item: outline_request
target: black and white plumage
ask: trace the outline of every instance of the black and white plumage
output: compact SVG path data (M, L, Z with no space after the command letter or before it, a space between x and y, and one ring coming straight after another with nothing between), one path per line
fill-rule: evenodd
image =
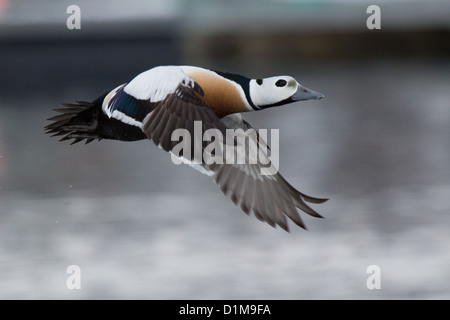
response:
M262 79L250 79L240 75L219 72L193 66L160 66L141 73L129 82L121 85L91 103L79 101L75 104L65 104L66 108L54 109L62 114L48 119L54 121L46 127L47 133L63 136L61 140L73 139L72 144L84 140L88 143L96 139L108 139L128 141L150 139L160 148L170 153L180 141L172 141L172 134L175 129L185 129L194 136L194 121L201 121L202 132L211 129L217 129L226 136L226 129L241 129L245 131L251 127L242 117L240 113L268 108L303 100L320 99L324 96L302 86L293 78L288 76L281 76ZM306 203L321 203L327 200L308 196L296 190L278 173L265 175L260 173L272 165L266 153L263 163L247 161L253 156L247 152L245 164L193 163L193 157L181 155L183 162L187 162L200 171L212 177L226 195L247 214L253 213L259 220L264 221L273 226L277 225L288 231L287 217L300 227L306 228L296 209L298 208L315 217L322 217ZM246 137L255 143L266 144L258 135ZM205 144L201 144L202 150L205 150ZM220 141L224 148L226 142Z

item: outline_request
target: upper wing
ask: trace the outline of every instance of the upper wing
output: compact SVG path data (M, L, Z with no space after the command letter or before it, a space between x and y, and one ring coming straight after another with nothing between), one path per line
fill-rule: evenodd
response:
M126 92L126 90L128 83L125 83L108 93L102 103L102 112L110 118L116 119L124 123L142 128L142 121L149 113L153 111L156 106L156 104L147 99L139 99L132 95Z
M174 93L170 95L163 101L159 102L153 112L144 120L143 131L155 144L164 150L170 152L175 145L180 142L171 140L172 134L176 129L184 129L188 131L191 137L195 136L194 127L194 121L201 121L202 126L201 135L208 129L218 129L225 134L226 127L214 113L197 95L203 93L200 91L196 92L194 88L180 84Z
M310 197L301 193L294 188L278 173L271 175L260 175L264 168L272 166L266 152L262 154L263 160L266 164L250 162L249 158L256 156L241 148L237 139L229 144L235 147L233 157L244 151L245 164L227 164L225 151L223 164L214 163L206 164L203 160L200 165L208 175L212 175L224 194L226 195L248 215L251 211L259 219L268 223L272 226L278 225L288 232L287 216L302 228L306 228L297 211L296 207L315 217L322 217L304 202L321 203L327 200ZM172 132L176 129L186 129L194 138L194 121L202 121L201 133L203 138L203 133L208 129L218 129L226 137L226 129L240 129L244 130L251 129L250 125L238 114L231 115L220 120L214 113L198 96L203 94L201 90L196 90L194 86L188 86L180 84L173 95L167 96L165 100L159 102L151 114L143 121L143 131L154 143L169 153L180 141L172 141ZM257 135L250 135L246 137L254 143L267 144ZM224 139L220 140L222 151L226 149L227 145ZM183 159L192 165L193 156ZM205 151L205 143L203 142L201 151Z

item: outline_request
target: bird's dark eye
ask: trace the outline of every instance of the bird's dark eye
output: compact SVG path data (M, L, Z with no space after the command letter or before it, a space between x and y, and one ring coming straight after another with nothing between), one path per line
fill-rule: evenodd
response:
M286 86L287 82L286 80L281 79L277 81L276 81L275 85L278 87L282 87Z
M258 85L262 85L263 81L263 80L259 78L257 79L256 80L256 81Z

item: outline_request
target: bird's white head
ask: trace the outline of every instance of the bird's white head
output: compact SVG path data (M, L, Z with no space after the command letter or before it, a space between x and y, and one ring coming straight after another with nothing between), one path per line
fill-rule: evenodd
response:
M298 101L309 100L315 100L322 99L324 95L309 89L301 85L293 78L289 76L278 76L262 79L250 79L249 88L250 97L254 105L261 109L271 107L278 106Z

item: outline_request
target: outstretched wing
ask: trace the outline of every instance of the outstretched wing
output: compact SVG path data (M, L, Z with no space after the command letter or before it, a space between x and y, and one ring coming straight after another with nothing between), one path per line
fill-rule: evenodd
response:
M278 225L288 232L287 216L300 227L307 229L297 211L297 207L312 216L322 218L316 211L306 204L306 202L315 203L323 203L328 199L323 199L311 197L300 192L287 182L277 170L271 170L273 174L260 174L269 168L273 169L273 165L267 154L266 142L257 134L250 134L246 136L251 140L248 142L258 145L258 160L256 164L247 163L243 164L229 164L217 165L212 168L215 172L214 178L224 194L231 198L231 200L247 214L252 212L258 219L266 222L272 226ZM230 128L248 130L253 128L245 121L240 114L232 114L221 120Z
M201 166L202 172L212 176L223 192L227 196L247 214L253 213L259 220L266 222L272 226L278 225L288 232L287 216L302 228L306 228L296 209L298 208L315 217L322 217L304 202L321 203L327 199L314 198L301 193L293 187L278 173L270 175L260 174L272 166L266 152L262 154L263 162L248 161L255 156L246 149L239 149L239 137L230 143L224 139L220 140L221 148L223 152L223 163L206 164L204 160L198 165L193 164L194 151L189 158L182 154L184 161L196 167ZM226 129L241 129L245 131L252 128L237 114L231 115L220 120L201 98L203 92L197 85L180 83L175 92L158 103L153 111L143 122L143 132L158 146L166 151L171 152L180 141L172 141L172 133L177 129L186 129L191 137L195 136L194 121L201 121L201 138L207 129L216 129L222 133L222 137L226 137ZM225 150L228 146L233 146L235 151L232 156L235 157L244 152L245 164L229 164ZM245 137L254 143L266 144L256 135L248 135ZM202 141L202 153L207 145ZM194 143L191 139L191 146L192 152Z

